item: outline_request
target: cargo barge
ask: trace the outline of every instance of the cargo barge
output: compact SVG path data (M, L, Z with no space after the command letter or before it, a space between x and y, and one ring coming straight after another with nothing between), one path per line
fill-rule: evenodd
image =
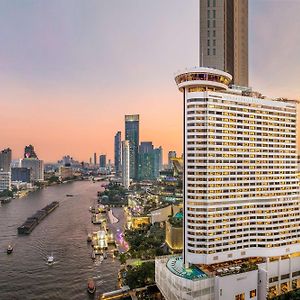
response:
M30 234L37 225L48 215L55 209L59 206L59 202L58 201L54 201L42 209L37 211L34 215L28 218L17 230L18 230L18 234Z

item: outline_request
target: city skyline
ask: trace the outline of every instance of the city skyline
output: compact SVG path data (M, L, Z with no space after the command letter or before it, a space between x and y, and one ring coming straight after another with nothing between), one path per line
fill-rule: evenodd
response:
M165 149L164 162L170 149L182 154L182 133L181 96L177 93L171 78L176 71L198 63L197 44L198 1L192 1L190 7L181 1L173 1L169 10L171 1L137 4L133 1L127 1L126 5L115 1L108 3L92 1L87 5L80 1L40 3L33 1L21 6L17 1L4 1L0 4L1 10L1 24L0 35L6 42L0 51L2 68L0 75L3 85L0 93L3 107L0 112L1 124L1 149L9 147L13 150L13 158L22 157L24 145L33 144L44 162L56 161L68 152L79 160L87 161L94 152L108 153L108 157L113 158L113 136L118 129L124 133L123 118L125 114L141 114L140 140L151 140L156 145L161 145ZM300 40L295 29L300 21L292 16L300 9L300 2L290 1L249 1L249 47L250 86L268 96L298 98L300 88L297 84L297 57L300 46ZM182 37L193 46L188 49L181 43ZM282 73L289 74L289 80L282 85ZM182 22L173 21L180 16ZM119 78L116 90L116 77ZM13 12L18 17L12 18ZM53 15L57 21L53 23ZM270 59L271 54L276 59Z

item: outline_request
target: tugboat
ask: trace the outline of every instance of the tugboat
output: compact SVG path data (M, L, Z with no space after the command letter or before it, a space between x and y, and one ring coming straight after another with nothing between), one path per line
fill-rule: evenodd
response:
M10 245L8 245L7 250L7 254L11 254L13 251L13 247Z
M53 254L52 254L48 256L47 259L47 264L49 265L53 265L54 261L54 259Z
M93 279L89 279L88 282L87 286L87 290L89 294L94 294L96 290L96 287Z

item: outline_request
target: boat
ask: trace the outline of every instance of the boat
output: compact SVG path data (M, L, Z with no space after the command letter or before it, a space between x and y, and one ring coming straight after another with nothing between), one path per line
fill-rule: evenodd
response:
M96 258L95 252L93 251L92 250L91 257L94 261Z
M48 256L47 259L47 263L48 265L52 265L54 262L54 258L52 254Z
M104 257L102 253L100 256L100 263L102 263L104 259Z
M89 294L94 294L96 290L96 288L95 283L93 279L89 279L88 282L87 286L87 290Z
M66 194L66 197L73 197L75 195L71 194Z
M89 243L92 242L92 235L90 234L88 234L87 239L88 244Z
M18 234L30 234L37 225L47 216L51 213L59 206L59 202L57 201L55 201L46 206L42 209L37 211L34 215L28 218L27 219L22 225L17 228L18 232Z
M11 254L13 251L13 247L10 245L8 245L7 250L7 254Z
M107 256L107 252L104 252L103 254L103 258L106 259L107 259L108 255Z

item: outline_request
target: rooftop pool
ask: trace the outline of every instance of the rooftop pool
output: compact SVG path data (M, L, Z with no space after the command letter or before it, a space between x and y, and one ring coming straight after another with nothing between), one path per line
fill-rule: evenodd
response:
M191 266L190 268L185 268L184 265L182 257L178 256L180 257L173 257L169 259L167 263L167 267L171 272L180 277L191 280L196 280L203 279L208 277L204 272L195 266Z

